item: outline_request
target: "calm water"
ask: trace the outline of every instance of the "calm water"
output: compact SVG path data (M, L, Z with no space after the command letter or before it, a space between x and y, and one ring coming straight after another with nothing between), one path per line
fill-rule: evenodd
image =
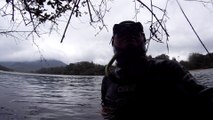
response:
M206 85L204 86L213 87L213 69L206 69L204 70L199 70L191 71L192 75L194 75L194 76L200 83Z
M0 72L0 120L102 120L100 113L100 96L101 81L104 76L76 76L54 75L36 75L30 74L8 73ZM213 87L213 69L204 70L190 71L199 81L202 84Z
M20 74L16 74L4 73L0 72L0 120L24 120L22 119L31 120L102 120L100 113L100 88L101 84L102 76L68 76L44 75Z

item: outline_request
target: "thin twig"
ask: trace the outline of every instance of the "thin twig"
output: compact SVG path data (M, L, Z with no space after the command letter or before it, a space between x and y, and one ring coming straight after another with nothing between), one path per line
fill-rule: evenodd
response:
M136 20L137 21L138 10L137 7L136 0L134 0L135 5L134 3L135 11L135 16L134 17Z
M24 0L24 3L26 7L28 12L29 12L30 17L33 27L33 32L34 32L40 37L36 30L36 28L35 23L34 23L32 14L28 5L26 1L27 0Z
M155 24L153 22L151 22L150 30L152 35L153 35L149 38L150 40L153 39L153 37L156 37L157 39L158 39L158 41L162 41L159 38L157 38L156 34L158 32L158 30L160 28L160 26L157 26L157 23L155 23L157 28L153 31L153 28L152 27ZM163 11L164 14L163 15L162 18L159 21L162 21L160 23L163 23L164 17L166 16L166 9L167 9L167 5L168 5L168 0L167 0L167 2L164 10L160 8L157 9L160 9L161 11ZM153 15L152 15L152 21L153 21ZM169 36L167 36L167 41ZM154 6L155 7L155 6ZM153 11L153 10L152 10ZM159 23L159 22L158 22ZM165 26L165 25L164 25ZM165 27L164 28L165 28Z
M212 1L208 1L198 0L184 0L187 1L191 2L191 1L204 3L212 3Z
M15 12L14 5L14 0L12 0L12 20L14 21Z
M187 21L191 27L193 31L202 45L210 56L213 58L208 50L204 44L199 36L195 30L193 26L186 15L178 0L175 1L177 2L180 9Z
M73 8L71 12L66 26L62 37L60 42L62 43L64 38L65 38L65 35L68 27L70 23L71 19L76 7L79 5L80 1L80 0L77 1L77 0L76 1L74 4Z
M152 39L149 39L147 44L146 51L147 52L150 44L150 40ZM153 15L151 15L151 22L150 29L152 29L153 17ZM153 5L152 0L150 0L151 11L153 11L153 6L152 8ZM150 31L149 38L153 37L152 36L152 33Z
M169 37L169 35L165 28L164 28L159 20L156 16L151 9L142 2L140 1L142 0L136 0L140 3L150 11L150 12L155 18L160 25L161 27L168 37Z
M0 34L4 34L13 33L21 33L32 32L30 31L18 31L13 30L9 31L4 31L0 32Z
M97 36L103 29L104 27L108 32L107 24L106 26L103 19L105 15L108 10L107 9L107 5L105 4L105 9L103 14L100 12L102 11L101 8L102 4L106 3L107 2L105 2L102 0L102 1L99 6L99 10L96 10L94 6L91 2L90 0L89 2L90 4L92 9L94 12L97 18L97 20L95 21L93 19L93 22L97 22L101 22L102 26L99 26L99 30L101 31L97 32L95 36Z
M87 6L88 6L88 10L90 18L90 21L93 22L92 14L90 8L90 6L88 0L86 0Z

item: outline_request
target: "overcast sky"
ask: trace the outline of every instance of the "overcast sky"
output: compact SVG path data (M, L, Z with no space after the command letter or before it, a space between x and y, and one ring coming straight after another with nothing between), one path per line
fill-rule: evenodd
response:
M65 25L60 25L59 28L58 33L54 32L51 34L45 34L35 40L36 41L21 39L14 39L13 37L7 36L0 34L0 61L28 61L37 60L43 57L46 59L55 59L60 60L68 64L81 61L92 61L99 64L107 64L113 55L113 51L110 43L112 32L112 28L115 23L118 23L124 20L136 20L135 15L134 2L125 0L113 0L115 1L109 2L108 7L110 8L110 12L106 14L104 19L108 29L108 31L105 29L98 34L99 30L98 27L94 28L87 22L89 21L88 16L84 16L80 18L73 18L69 27L63 43L60 43L61 38ZM166 47L166 43L162 44L152 41L147 54L154 56L162 54L168 54L171 58L174 57L178 60L186 60L190 53L195 53L207 54L205 50L193 32L190 26L184 17L179 8L175 0L170 0L168 6L167 13L169 18L166 24L166 27L170 36L168 44L169 44L169 53ZM213 52L213 6L209 5L205 6L198 2L191 2L187 1L179 0L185 12L195 29L198 34L210 52ZM146 21L150 20L150 15L146 9L141 9L137 17L137 21L139 21L143 24L147 37L149 34L149 25ZM1 21L0 28L2 29L6 29L11 26L10 18L5 18L1 17L0 20ZM153 4L160 6L166 5L165 4L164 0L161 0L161 2ZM50 29L48 25L43 26L46 30ZM24 31L29 28L23 27Z

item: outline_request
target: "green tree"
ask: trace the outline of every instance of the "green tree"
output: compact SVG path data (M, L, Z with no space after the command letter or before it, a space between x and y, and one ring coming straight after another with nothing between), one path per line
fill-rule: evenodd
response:
M164 59L169 60L169 56L165 54L162 54L155 57L157 59Z
M188 61L184 61L182 59L179 63L187 69L191 69L191 68Z
M36 72L36 73L49 74L58 74L75 75L103 75L104 73L104 68L106 68L102 65L92 63L94 62L83 61L82 62L72 63L71 63L68 65L64 67L59 67L47 68L43 68L37 71Z
M191 69L195 69L202 68L204 65L204 55L203 55L199 53L193 53L189 56L188 60L189 58L189 62Z
M78 75L103 75L104 73L104 66L96 64L92 63L94 62L83 61L82 62L72 63L65 67L65 74Z

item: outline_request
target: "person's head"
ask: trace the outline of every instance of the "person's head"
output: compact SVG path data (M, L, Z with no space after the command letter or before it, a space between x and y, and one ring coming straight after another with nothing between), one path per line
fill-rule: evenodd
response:
M114 50L114 53L118 55L117 61L125 61L122 59L125 59L130 60L135 58L136 57L145 56L146 52L145 47L146 40L142 25L140 22L128 21L124 21L122 22L114 25L113 30L112 42L112 46Z

